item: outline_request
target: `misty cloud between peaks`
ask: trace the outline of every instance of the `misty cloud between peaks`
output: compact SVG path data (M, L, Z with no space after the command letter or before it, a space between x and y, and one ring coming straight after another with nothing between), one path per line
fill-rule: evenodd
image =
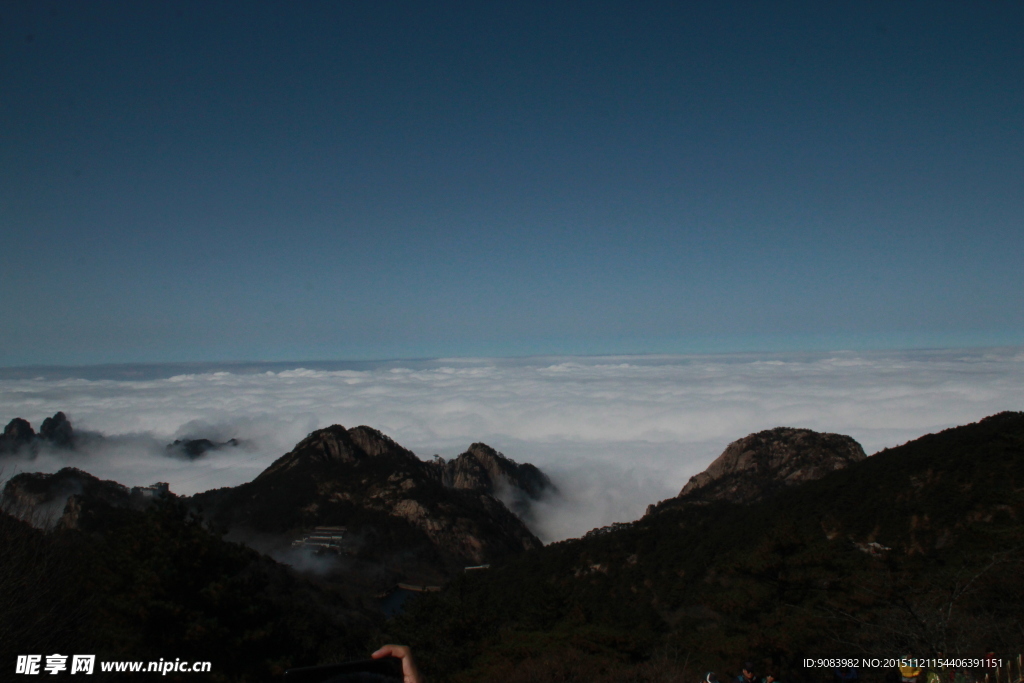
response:
M951 426L968 423L1000 411L1024 409L1024 349L1003 349L802 354L465 359L367 364L317 363L189 366L132 366L141 379L124 379L123 368L43 369L27 378L24 369L0 371L0 420L23 417L36 426L58 411L66 412L76 430L101 434L72 450L42 447L31 459L7 456L0 465L3 479L22 471L54 472L67 464L130 486L166 481L175 493L187 494L248 481L313 430L333 424L374 426L423 458L456 456L474 442L483 441L519 462L532 462L550 475L564 495L538 505L538 534L545 542L580 535L592 528L640 517L648 504L677 494L689 477L704 469L731 441L760 430L786 425L851 435L870 453ZM205 439L218 444L237 439L237 447L212 449L194 459L172 456L166 445L184 439Z

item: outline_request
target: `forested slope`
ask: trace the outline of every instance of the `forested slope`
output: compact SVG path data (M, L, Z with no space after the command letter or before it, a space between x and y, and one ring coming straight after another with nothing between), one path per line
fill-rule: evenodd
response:
M395 626L397 636L410 642L440 680L644 680L644 676L701 675L704 671L735 672L739 662L754 660L761 669L777 668L785 680L818 680L825 674L801 668L802 657L850 655L897 656L902 653L978 655L985 646L1016 653L1024 640L1022 547L1024 540L1024 413L1003 413L973 424L926 436L750 506L725 503L660 510L631 525L535 550L492 570L465 576L439 595L422 598ZM863 672L869 679L885 672Z

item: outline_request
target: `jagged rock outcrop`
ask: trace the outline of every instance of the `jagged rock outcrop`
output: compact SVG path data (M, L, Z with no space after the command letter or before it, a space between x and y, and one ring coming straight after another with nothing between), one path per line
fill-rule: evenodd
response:
M730 444L720 456L703 472L691 478L681 491L679 497L694 500L724 500L737 503L752 503L763 499L786 487L817 479L866 458L863 448L852 437L830 433L821 433L806 429L780 427L749 435Z
M30 423L22 418L14 418L9 422L0 438L0 454L14 453L24 448L34 453L41 443L45 443L52 447L70 449L75 447L76 435L69 420L63 412L57 412L54 416L46 418L42 423L38 435L33 429Z
M399 447L387 437L371 428L363 427L347 430L340 425L334 425L323 429L314 431L296 445L294 449L274 462L257 477L255 481L272 477L291 469L316 463L324 465L335 463L355 464L358 460L387 454L392 459L412 461L418 461L414 454ZM395 445L396 449L389 449L385 439ZM361 441L362 445L357 444L352 435Z
M691 504L706 504L713 501L724 501L741 504L750 504L766 499L787 488L818 479L866 458L863 448L852 437L830 433L821 433L806 429L780 427L748 435L728 445L722 454L704 471L692 477L677 497L649 507L648 513L667 507Z
M352 440L363 452L372 457L377 457L388 454L403 458L416 457L412 452L399 445L389 437L378 430L367 426L358 426L347 431Z
M463 486L446 485L443 465L425 462L376 429L364 426L349 429L335 425L311 433L252 481L237 487L210 491L193 496L189 503L215 524L239 533L295 535L298 531L322 525L345 526L353 535L366 539L361 551L367 558L391 566L416 566L427 573L449 575L467 565L485 563L542 545L519 518L492 494L505 469L514 474L524 466L516 465L481 444L475 449L490 463L496 479L462 480ZM537 481L547 481L539 470L529 485L535 491Z
M538 500L546 493L556 493L557 489L546 475L530 463L518 464L484 443L473 443L466 452L449 461L437 457L432 464L440 470L441 481L446 487L476 491L499 497L521 518L527 516L531 502Z
M21 418L13 418L6 426L2 435L0 435L0 453L12 453L23 447L31 444L35 440L36 435L29 422Z
M70 422L63 412L59 411L52 417L45 418L41 425L39 435L44 440L49 442L55 446L63 448L72 448L74 445L74 433Z

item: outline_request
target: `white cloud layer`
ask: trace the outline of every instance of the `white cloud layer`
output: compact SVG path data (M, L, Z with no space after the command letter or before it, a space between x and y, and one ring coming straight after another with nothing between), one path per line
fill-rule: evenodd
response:
M651 357L579 357L496 360L458 359L331 368L320 362L314 369L248 366L227 371L214 366L194 374L160 376L160 366L150 366L147 379L133 380L74 377L41 376L33 379L0 379L0 419L27 418L37 430L43 418L63 409L77 430L98 431L109 438L88 442L77 453L42 452L32 461L8 458L0 463L7 477L18 471L54 471L67 464L131 486L167 480L175 493L184 494L248 481L312 430L333 424L375 426L425 459L435 453L451 458L475 441L484 441L520 462L531 461L550 474L565 496L541 507L537 531L546 541L575 536L597 526L638 518L648 504L676 494L690 476L702 470L730 442L751 432L783 425L852 435L870 453L946 427L968 423L1002 410L1024 410L1024 350L1013 348L945 351ZM195 462L166 456L165 444L182 437L243 440L242 447L213 452Z

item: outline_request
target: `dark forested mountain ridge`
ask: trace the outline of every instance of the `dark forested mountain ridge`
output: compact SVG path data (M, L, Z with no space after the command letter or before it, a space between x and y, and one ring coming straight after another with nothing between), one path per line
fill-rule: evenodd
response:
M701 505L669 506L617 530L551 545L485 573L465 577L441 593L418 602L399 622L398 633L422 652L427 666L442 680L655 680L677 675L691 680L709 670L735 674L739 663L752 660L762 672L776 668L784 681L823 681L822 672L802 668L803 656L897 656L901 652L973 656L987 647L1018 653L1024 643L1024 415L1004 412L979 422L933 434L854 462L821 478L778 490L772 497L745 505L713 499ZM862 671L862 679L883 678L885 671Z
M183 660L214 662L213 675L201 679L231 682L277 680L285 668L362 657L380 640L371 636L382 620L329 585L311 582L271 559L241 545L226 542L191 515L174 495L155 496L142 510L132 505L132 493L114 482L104 482L69 469L45 479L33 479L18 490L32 496L48 484L60 495L69 481L85 481L84 486L68 497L63 521L45 532L5 512L0 514L0 658L9 666L24 653L93 653L98 661L121 660L155 661L170 654ZM122 680L125 674L104 674L96 664L95 680ZM172 673L165 680L182 681L196 677ZM62 523L73 515L75 524Z
M486 564L542 545L519 516L528 517L530 503L554 488L546 476L531 464L518 464L483 444L473 444L465 453L447 463L440 457L426 463L379 431L365 426L349 429L336 425L311 433L252 481L240 486L208 491L183 500L187 506L201 515L212 528L288 563L315 567L319 573L329 572L352 588L355 597L372 597L402 581L436 585L461 572L465 566ZM113 481L103 481L76 468L65 468L55 474L23 473L10 479L4 489L4 509L41 527L76 528L83 502L143 511L156 499L169 495L167 484L130 488ZM344 541L326 551L318 545L294 545L323 526L344 528L333 532ZM20 434L21 421L7 431Z
M168 654L216 663L216 681L273 680L287 667L361 658L386 640L379 593L402 580L442 581L462 572L464 566L521 554L541 545L523 523L491 493L516 484L516 479L495 480L488 469L475 478L446 483L444 462L424 462L375 429L332 427L312 433L250 483L181 500L163 484L131 488L68 467L54 474L18 474L5 485L0 527L0 592L9 597L0 610L0 646L5 661L44 646L60 652L74 647L110 659L157 659ZM298 534L317 525L344 526L348 552L316 558L298 572L240 544L222 540L220 529L246 529L282 538L287 549ZM497 458L498 472L531 472L531 465L517 465L479 444L470 449ZM49 529L46 533L23 522L17 516Z
M444 463L425 462L377 430L363 426L349 429L336 425L315 431L271 465L253 481L236 487L210 491L191 497L190 504L216 525L241 533L277 534L288 538L320 525L341 526L359 543L355 550L362 559L435 576L448 576L468 565L478 565L541 546L525 524L492 494L500 483L486 477L464 486L447 485Z
M100 503L113 507L143 510L169 493L168 485L164 483L129 488L114 481L100 479L77 468L66 467L53 474L33 473L21 473L8 480L3 489L2 504L4 510L43 529L58 526L65 528L77 528L79 515L83 502Z

